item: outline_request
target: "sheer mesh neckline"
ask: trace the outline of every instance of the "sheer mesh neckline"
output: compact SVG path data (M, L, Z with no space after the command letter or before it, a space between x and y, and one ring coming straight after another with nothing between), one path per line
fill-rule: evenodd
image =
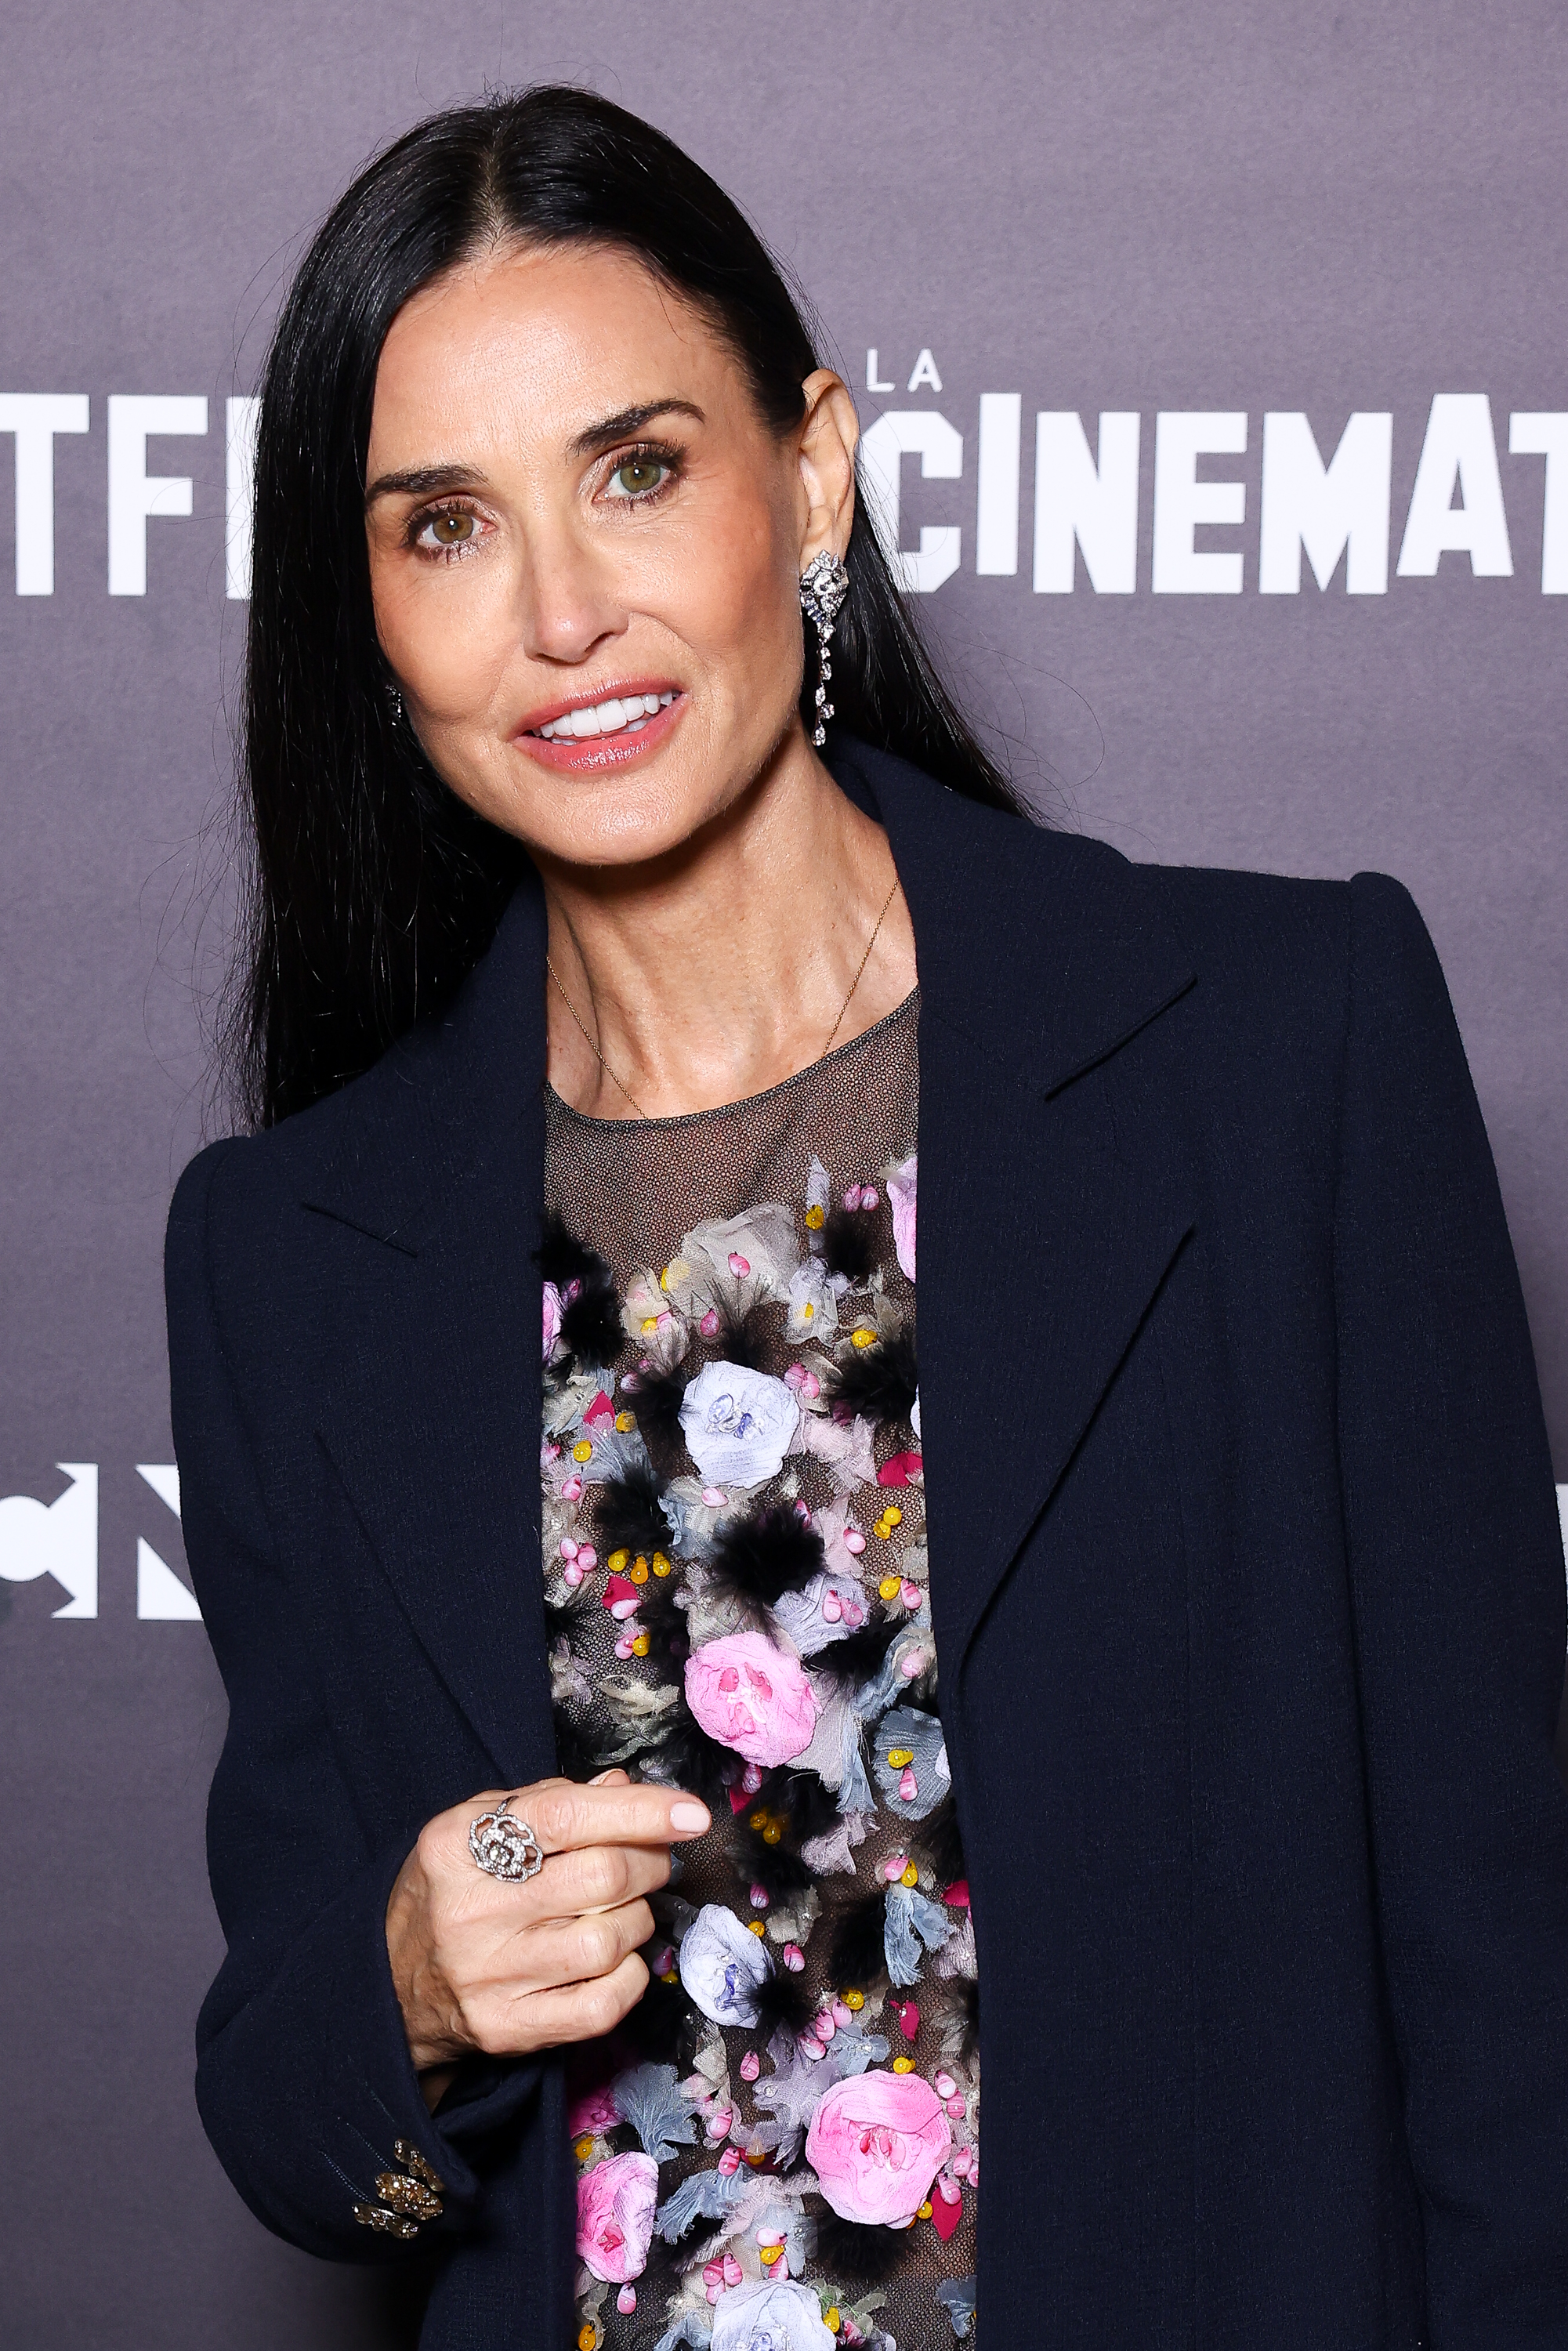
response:
M584 1128L645 1131L680 1128L764 1107L871 1042L883 1040L889 1030L918 1012L919 990L918 984L901 1002L876 1022L773 1085L749 1096L685 1113L621 1119L585 1113L570 1102L546 1079L544 1090L552 1111Z

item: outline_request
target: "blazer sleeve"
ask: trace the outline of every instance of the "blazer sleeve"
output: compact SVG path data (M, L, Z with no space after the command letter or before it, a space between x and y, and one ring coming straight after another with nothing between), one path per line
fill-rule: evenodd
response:
M184 1172L171 1208L165 1261L173 1428L188 1563L229 1701L229 1724L208 1807L208 1865L228 1953L199 2014L196 2097L206 2133L236 2189L267 2227L317 2255L374 2261L423 2254L476 2226L481 2182L463 2149L476 2131L515 2113L537 2084L538 2065L481 2066L481 2082L456 2081L434 2119L428 2114L404 2036L384 1935L385 1905L410 1842L405 1834L381 1844L355 1810L317 1693L298 1610L291 1602L219 1326L207 1239L209 1194L232 1143L212 1146ZM438 2214L418 2194L421 2160L437 2182Z
M1493 1163L1439 965L1413 900L1388 878L1361 874L1351 886L1351 968L1336 1211L1340 1448L1376 1893L1411 2153L1424 2220L1432 2351L1568 2351L1568 1801L1552 1756L1565 1649L1564 1562L1530 1338Z

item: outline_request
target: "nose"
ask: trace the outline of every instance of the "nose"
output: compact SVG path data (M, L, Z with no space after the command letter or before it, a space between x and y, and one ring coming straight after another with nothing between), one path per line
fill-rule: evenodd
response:
M604 559L566 528L537 525L530 532L519 590L524 643L530 658L565 665L580 664L603 643L625 632L629 615Z

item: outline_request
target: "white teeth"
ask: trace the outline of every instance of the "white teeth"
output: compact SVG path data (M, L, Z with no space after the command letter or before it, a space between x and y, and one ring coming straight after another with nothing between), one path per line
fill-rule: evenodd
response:
M609 698L596 705L585 706L544 725L538 732L547 739L576 739L640 728L646 720L675 699L673 689L660 694L652 693Z

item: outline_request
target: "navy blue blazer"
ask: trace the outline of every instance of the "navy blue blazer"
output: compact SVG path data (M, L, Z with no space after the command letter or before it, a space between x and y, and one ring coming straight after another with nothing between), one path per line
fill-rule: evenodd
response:
M979 2210L978 2324L993 2351L1568 2351L1568 1802L1552 1753L1565 1659L1563 1564L1526 1322L1490 1151L1437 958L1407 893L1375 874L1343 885L1153 867L957 799L899 762L850 745L836 755L840 783L885 824L913 918L920 971L921 1385L934 1617L980 1966L985 2171ZM383 1936L387 1892L423 1822L486 1786L523 1784L555 1770L538 1552L543 900L530 878L457 1002L309 1113L202 1154L178 1186L167 1244L174 1424L190 1565L232 1707L211 1804L210 1867L229 1952L199 2021L198 2099L208 2133L239 2191L267 2225L320 2255L401 2262L434 2279L422 2341L434 2351L536 2351L571 2340L572 2192L559 2057L469 2063L430 2118L401 2033ZM402 2141L442 2178L444 2210L406 2245L355 2223Z

